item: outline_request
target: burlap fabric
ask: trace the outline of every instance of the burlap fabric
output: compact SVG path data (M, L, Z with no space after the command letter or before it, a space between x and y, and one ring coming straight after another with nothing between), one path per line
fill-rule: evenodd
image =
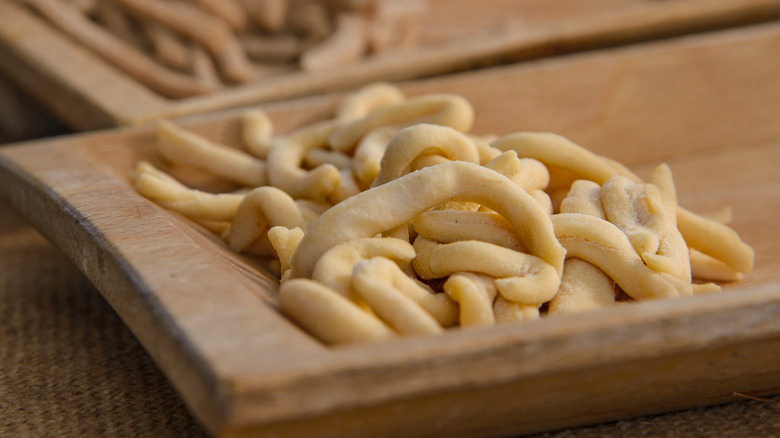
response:
M0 202L0 437L206 437L207 433L188 412L174 390L124 324L91 285L70 262ZM775 397L600 425L545 434L539 437L660 436L664 437L691 436L723 437L728 436L763 437L780 436L780 397Z

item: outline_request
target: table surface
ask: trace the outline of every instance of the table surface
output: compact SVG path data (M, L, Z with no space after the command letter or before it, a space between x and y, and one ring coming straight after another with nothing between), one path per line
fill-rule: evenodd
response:
M0 202L0 436L106 436L207 437L207 433L189 413L172 387L129 330L84 276L60 253L5 205ZM627 436L777 436L780 432L780 395L722 405L541 434L537 438Z

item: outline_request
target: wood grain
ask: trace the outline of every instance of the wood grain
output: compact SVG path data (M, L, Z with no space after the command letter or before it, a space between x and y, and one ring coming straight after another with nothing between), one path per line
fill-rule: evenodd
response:
M220 241L179 216L159 208L133 192L128 176L136 159L151 158L154 136L148 128L136 127L7 147L0 150L0 194L59 248L93 281L171 380L193 412L215 435L236 437L262 432L274 436L493 436L528 433L740 399L736 394L780 393L780 230L775 226L780 204L780 175L774 170L780 156L780 128L771 119L780 107L780 23L713 33L402 84L407 93L454 92L465 96L476 106L476 132L502 134L523 130L556 131L602 153L625 161L642 174L660 161L668 161L675 174L682 206L702 213L732 206L736 231L756 249L756 269L741 283L730 285L720 294L626 305L595 312L483 329L451 331L441 336L397 340L368 345L327 349L276 312L274 279L253 261L232 253ZM338 94L263 105L281 132L329 116ZM213 139L236 144L239 110L185 118L179 122Z
M380 79L398 81L499 64L668 37L771 20L780 18L780 0L682 0L664 1L642 0L491 0L479 2L468 0L432 0L421 20L421 45L416 49L395 55L368 59L353 66L315 73L292 72L225 89L209 95L177 100L164 99L66 37L13 0L0 0L0 68L33 96L51 106L51 111L76 131L142 124L155 118L183 116L351 88Z

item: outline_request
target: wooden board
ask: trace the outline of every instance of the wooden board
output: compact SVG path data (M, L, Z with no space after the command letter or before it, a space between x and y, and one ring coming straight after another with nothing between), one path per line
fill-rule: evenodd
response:
M423 19L420 48L400 55L371 59L356 65L317 73L294 72L227 89L207 96L176 100L162 98L75 43L25 9L14 0L0 0L0 68L31 95L50 106L50 110L76 131L140 124L155 118L195 114L348 88L379 79L395 81L422 77L510 61L536 59L557 54L678 35L686 33L780 18L780 0L682 0L664 1L642 0L491 0L476 2L469 0L432 0Z
M135 160L151 157L155 135L143 126L0 148L0 195L56 245L92 280L174 384L191 410L217 436L244 436L263 433L269 436L497 436L535 432L729 401L780 391L780 230L775 226L780 209L780 125L774 120L780 105L780 23L492 69L403 84L407 93L455 92L471 100L477 113L475 132L503 134L524 130L559 132L595 151L624 161L641 174L663 160L675 173L681 205L704 214L730 205L734 212L733 226L756 251L756 268L743 282L725 287L724 293L673 300L638 303L582 314L482 329L450 331L441 336L404 339L360 346L327 348L286 320L275 308L275 280L260 266L233 253L207 232L135 194L128 180ZM280 132L327 116L339 97L330 95L265 105ZM228 143L236 141L238 110L183 119L188 128Z

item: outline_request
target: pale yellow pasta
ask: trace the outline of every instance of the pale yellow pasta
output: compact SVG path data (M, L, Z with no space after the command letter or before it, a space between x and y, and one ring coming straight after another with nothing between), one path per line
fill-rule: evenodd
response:
M308 152L314 148L325 148L328 135L339 125L334 121L325 121L304 127L276 139L272 148L267 157L268 175L270 184L286 192L294 198L302 198L319 199L327 196L337 189L340 183L340 172L335 166L328 164L323 165L311 170L304 170L301 166Z
M369 237L350 241L334 246L324 253L317 261L312 273L311 278L325 285L346 297L354 300L350 290L351 279L354 267L359 261L376 257L382 257L407 266L415 255L414 249L408 241L392 238L381 238Z
M695 249L690 248L690 260L692 275L694 278L718 281L724 281L729 282L742 280L744 276L742 273L732 268L721 261L714 258Z
M540 319L540 306L537 304L525 304L512 301L505 298L499 294L493 302L493 311L496 323L497 324L533 320Z
M406 276L394 262L382 257L377 257L360 261L355 266L352 278L352 286L358 296L364 299L373 312L400 334L434 334L443 331L443 324L451 325L457 321L457 306L444 294L434 294L427 291L418 283Z
M693 292L696 295L707 294L721 292L723 288L719 285L714 283L703 283L699 284L692 284Z
M562 271L565 251L555 237L550 217L527 193L505 177L493 171L472 163L454 161L420 170L366 191L343 201L327 211L312 224L291 260L293 278L310 276L317 259L326 251L337 244L363 237L369 237L404 224L428 209L449 200L462 200L478 202L496 211L512 223L524 244L530 252L548 263L558 272ZM477 180L481 184L470 184Z
M479 163L479 155L475 145L467 136L449 127L429 124L418 124L413 126L401 129L390 141L380 163L380 170L372 185L374 187L384 184L409 172L411 163L418 157L426 155L439 155L449 160L455 160Z
M380 170L382 158L389 143L398 130L396 127L382 127L373 130L362 137L355 150L352 162L352 167L356 180L365 188L370 187Z
M636 251L641 255L646 253L653 254L657 253L660 243L660 236L665 230L669 222L662 204L660 193L657 186L635 183L622 176L614 176L605 181L601 190L601 200L607 220L617 226L628 237Z
M346 124L333 132L329 139L330 146L335 150L347 152L352 151L362 137L367 133L379 127L402 124L409 125L420 123L426 123L449 126L461 132L467 132L472 128L474 118L473 109L468 101L461 96L450 94L430 94L412 98L396 104L381 107L362 118Z
M339 169L340 180L339 178L339 183L335 190L330 193L327 198L331 203L335 204L340 202L361 192L362 191L357 181L356 181L350 168Z
M728 226L692 213L684 208L678 207L677 211L678 227L689 246L718 260L735 270L742 273L749 273L753 267L755 253L751 247L742 241L737 233Z
M416 273L423 279L443 278L459 272L477 272L496 278L495 283L500 293L509 300L527 304L540 304L550 300L559 287L560 276L553 266L536 256L515 251L485 242L477 241L464 241L442 244L420 237L415 240L414 247L417 254L412 263Z
M566 260L559 290L549 303L548 310L549 315L575 313L612 306L616 300L615 285L613 280L599 268L586 261L573 257Z
M521 252L528 252L512 225L501 215L492 212L445 210L431 210L420 215L412 221L412 225L418 234L428 239L443 243L448 243L467 240L474 240L486 242Z
M241 116L241 134L243 143L249 153L259 158L265 158L272 147L273 124L270 118L264 110L258 109L245 111Z
M517 152L513 150L509 150L498 155L484 165L506 176L519 186L528 191L545 189L549 185L550 179L549 172L543 163L535 159L523 158L518 157Z
M220 178L250 187L263 186L266 182L266 167L264 162L237 149L212 142L201 136L177 126L170 122L163 120L158 123L157 136L158 152L169 161L179 164L185 164L202 169Z
M679 208L672 170L666 163L655 167L646 183L625 166L553 133L520 132L497 138L470 134L475 114L468 100L453 94L432 94L408 98L394 84L376 83L345 96L330 120L315 122L274 138L271 120L262 109L242 113L240 129L247 153L215 143L163 120L158 127L158 151L168 162L198 167L212 175L242 185L241 192L214 194L192 189L147 162L138 162L133 180L137 192L221 235L232 249L260 257L273 257L280 276L279 304L282 311L311 334L328 344L375 341L394 337L438 334L450 326L475 327L538 319L544 315L568 314L614 306L619 290L636 300L682 297L721 291L719 284L691 281L737 281L753 268L754 252L730 227ZM315 60L324 67L337 58Z
M675 185L671 170L668 164L664 163L654 168L650 177L649 182L659 189L662 203L668 219L673 226L677 227L677 194Z
M491 137L488 139L481 137L470 135L469 137L475 145L478 151L480 158L480 164L485 164L492 160L502 153L502 151L496 148L492 147L489 142L495 139Z
M563 213L552 216L555 232L561 244L566 248L568 257L577 257L589 262L598 267L606 273L630 296L635 299L673 298L692 295L691 284L664 272L659 272L647 267L634 249L627 237L614 225L609 222L589 215L573 213Z
M295 202L301 213L302 217L307 228L321 215L330 208L332 207L332 203L325 201L318 201L307 199L296 199Z
M349 300L331 289L313 280L299 278L286 281L279 287L279 304L282 311L319 339L327 343L336 344L375 341L396 337L397 335L393 330L375 316L365 311Z
M245 195L228 193L214 194L188 188L160 170L145 162L139 162L136 169L137 173L135 181L135 188L137 192L165 207L178 212L188 217L202 221L220 222L231 221Z
M365 86L346 96L339 104L336 110L336 118L343 120L354 120L362 118L366 116L379 108L402 102L406 98L399 87L393 84L385 82L377 82Z
M585 180L577 180L572 185L567 195L562 201L560 205L560 213L578 213L585 214L603 219L607 219L602 205L601 196L601 186L593 181Z
M514 150L519 156L538 160L548 166L566 170L573 173L581 178L591 180L601 184L619 173L610 162L562 136L556 134L548 133L521 132L504 136L492 142L491 146L503 151Z
M292 198L284 192L274 187L266 186L254 189L245 196L236 213L231 226L227 233L226 239L232 249L236 251L250 251L255 254L262 255L273 255L273 250L267 236L268 230L274 226L283 226L287 228L306 228L305 223L298 207Z
M386 257L374 257L368 261L375 279L391 285L398 291L413 301L429 314L443 327L449 327L458 323L458 316L459 310L458 306L447 294L433 291L426 285L402 270L398 264Z
M444 292L459 305L459 319L460 327L482 327L495 325L496 319L493 310L493 302L496 297L497 292L492 278L467 272L462 272L450 275L443 285Z
M442 155L434 153L418 155L409 165L409 171L416 171L424 168L433 166L445 163L452 160Z
M308 151L304 158L304 165L309 168L314 168L322 165L329 164L340 170L347 169L352 167L352 157L340 152L317 148Z
M291 229L278 225L270 228L267 234L270 243L280 262L281 281L284 282L287 276L286 274L290 268L289 259L300 241L303 238L304 232L299 226Z

